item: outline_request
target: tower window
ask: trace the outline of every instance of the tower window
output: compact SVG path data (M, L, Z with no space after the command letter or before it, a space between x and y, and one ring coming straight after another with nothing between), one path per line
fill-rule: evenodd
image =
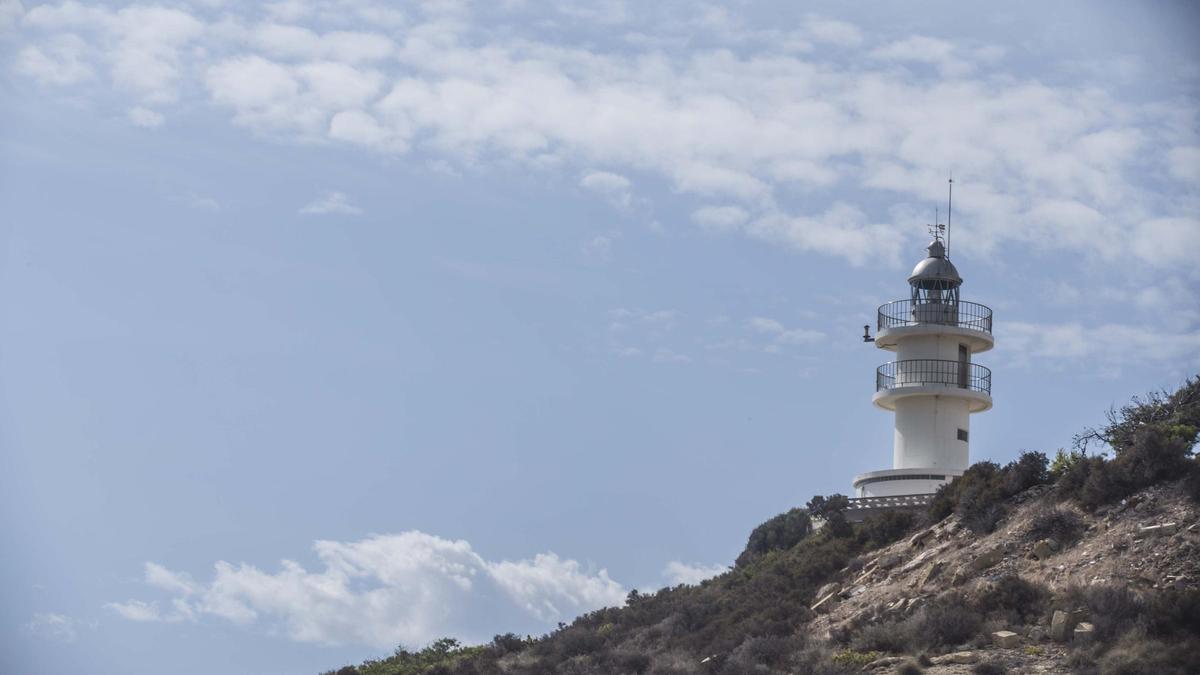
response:
M957 439L961 441L968 442L969 433L967 430L959 428L957 431Z

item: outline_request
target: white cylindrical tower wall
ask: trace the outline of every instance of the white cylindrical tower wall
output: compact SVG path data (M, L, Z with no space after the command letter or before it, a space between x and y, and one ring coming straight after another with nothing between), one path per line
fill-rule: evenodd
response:
M920 359L934 359L954 361L959 360L959 350L961 346L966 349L968 362L970 358L970 342L953 335L913 335L896 342L896 360L900 361Z
M946 396L914 396L896 401L895 418L893 469L923 468L965 471L969 460L969 448L967 440L962 440L969 437L969 402L962 398Z

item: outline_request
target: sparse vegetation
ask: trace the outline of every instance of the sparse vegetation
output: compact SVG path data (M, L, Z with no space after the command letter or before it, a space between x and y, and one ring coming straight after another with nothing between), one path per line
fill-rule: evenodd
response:
M1063 546L1067 546L1075 542L1084 531L1084 522L1074 513L1061 507L1046 505L1035 514L1026 533L1026 539L1030 541L1036 541L1044 539L1051 539Z

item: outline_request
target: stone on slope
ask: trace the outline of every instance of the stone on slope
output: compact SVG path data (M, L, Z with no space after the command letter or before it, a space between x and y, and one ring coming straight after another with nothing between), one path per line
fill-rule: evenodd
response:
M998 647L1005 648L1014 648L1020 645L1020 636L1016 633L1011 631L1003 630L992 633L993 641Z
M1072 636L1072 632L1075 627L1076 619L1072 613L1059 610L1056 610L1053 614L1051 622L1050 633L1051 638L1058 642L1066 642L1070 640Z

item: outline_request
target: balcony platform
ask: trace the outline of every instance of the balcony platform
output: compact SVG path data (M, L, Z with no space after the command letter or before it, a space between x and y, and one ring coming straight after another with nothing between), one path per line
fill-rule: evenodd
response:
M962 301L951 303L915 303L911 300L900 300L887 303L878 308L875 346L896 352L898 341L907 337L928 335L953 336L970 345L972 353L980 353L992 349L995 343L992 334L992 310L988 307L977 303Z
M989 393L947 384L913 384L911 385L901 385L877 391L872 398L873 404L884 410L892 411L896 410L896 401L905 398L915 396L947 396L969 400L969 411L973 413L985 411L992 408L992 398Z

